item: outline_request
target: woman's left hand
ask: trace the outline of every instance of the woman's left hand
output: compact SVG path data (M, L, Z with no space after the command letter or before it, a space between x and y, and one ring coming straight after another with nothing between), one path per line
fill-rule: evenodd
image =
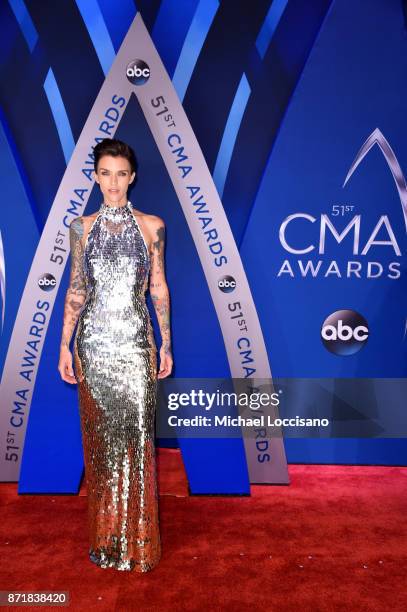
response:
M173 364L173 360L172 356L171 351L167 350L162 346L159 353L160 357L160 365L159 370L157 376L159 379L167 377L171 373Z

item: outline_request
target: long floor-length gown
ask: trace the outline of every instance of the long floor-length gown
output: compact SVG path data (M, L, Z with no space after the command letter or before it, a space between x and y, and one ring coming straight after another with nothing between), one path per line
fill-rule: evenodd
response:
M110 207L103 202L85 240L83 256L83 268L87 289L87 297L79 316L74 343L74 363L77 380L88 502L89 535L90 539L89 554L91 561L102 567L111 567L121 570L149 571L157 564L161 556L154 434L157 381L156 373L157 355L151 322L145 299L150 267L149 253L130 202L123 206Z

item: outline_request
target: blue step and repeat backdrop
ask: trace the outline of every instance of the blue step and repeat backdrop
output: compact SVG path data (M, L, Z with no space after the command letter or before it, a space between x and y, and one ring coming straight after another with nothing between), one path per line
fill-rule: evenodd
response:
M367 412L371 417L401 404L407 368L407 292L405 270L407 215L407 132L405 114L407 91L407 33L405 5L401 0L279 0L254 2L203 0L151 1L67 0L58 3L35 0L2 0L0 7L0 139L2 199L0 220L1 394L1 480L19 480L19 492L76 492L84 471L76 389L62 382L57 371L63 307L69 272L69 257L63 232L45 238L52 211L65 211L61 219L97 210L101 194L91 185L87 194L71 181L61 196L61 185L81 146L86 124L110 79L111 104L96 137L115 136L133 145L140 163L138 184L129 197L136 208L163 217L167 227L166 270L171 295L174 378L199 379L258 376L293 380L297 414L320 403L337 422ZM179 168L179 175L202 155L211 180L200 173L208 194L212 180L219 201L219 207L201 214L201 230L217 218L220 224L204 237L210 248L204 256L202 242L187 213L177 181L162 146L163 125L149 115L140 93L121 98L114 71L115 60L132 43L135 48L126 61L139 60L137 45L163 70L162 84L190 122L190 159ZM250 482L278 482L254 474L265 457L263 446L250 447L241 439L164 438L158 435L157 446L180 446L192 493L248 493ZM407 440L400 424L400 436L380 436L378 427L371 436L285 437L282 451L270 444L269 462L277 452L284 473L284 463L311 463L407 465ZM222 268L221 250L235 252L245 274L248 320L262 331L252 346L241 340L233 358L227 322L222 318L211 281L218 276L238 311L232 292L237 276ZM34 309L29 308L30 286L26 281L45 242L58 269L43 267ZM83 151L83 175L91 168L91 140ZM323 392L315 390L314 379L324 379ZM178 142L178 160L186 152ZM158 329L149 300L157 341ZM245 325L242 311L239 330Z

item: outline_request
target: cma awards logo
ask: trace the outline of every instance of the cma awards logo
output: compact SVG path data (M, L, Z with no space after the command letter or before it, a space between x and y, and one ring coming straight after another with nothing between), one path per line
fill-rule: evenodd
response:
M367 342L369 335L369 330L367 322L364 317L355 311L351 310L338 310L327 317L322 326L321 331L321 338L324 345L329 351L337 355L345 356L353 354L359 351Z
M304 212L294 213L285 218L280 227L279 240L285 251L297 257L312 253L314 259L297 258L296 264L291 260L286 259L281 266L277 276L297 276L314 278L318 276L361 279L361 278L376 279L385 275L390 279L400 279L400 261L396 259L389 262L389 257L401 258L401 250L389 217L386 213L374 220L375 225L368 228L364 216L355 213L355 206L350 204L333 205L329 214L323 213L319 218ZM376 128L363 144L351 165L343 185L345 187L353 173L374 145L378 146L384 157L393 176L398 192L404 217L405 227L407 232L407 191L406 182L400 165L390 145L380 130ZM327 245L333 241L339 244L347 238L347 248L352 247L352 258L346 261L326 260ZM387 262L370 260L372 247L377 259L377 253L383 254ZM305 238L310 227L313 238ZM362 242L361 235L362 227L365 236Z
M56 286L56 280L54 276L52 274L48 273L44 273L39 277L38 282L38 286L44 291L48 292L53 290Z
M150 68L145 61L138 59L133 60L127 65L126 72L127 79L134 85L138 86L143 85L147 82L150 76Z

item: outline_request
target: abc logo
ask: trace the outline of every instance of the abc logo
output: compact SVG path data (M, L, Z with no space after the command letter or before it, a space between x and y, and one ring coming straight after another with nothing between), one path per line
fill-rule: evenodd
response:
M144 61L139 59L135 59L129 63L126 69L126 75L128 79L132 84L137 86L145 84L148 80L150 76L150 69L148 65Z
M39 279L38 282L38 286L44 291L48 292L54 289L56 285L56 280L54 276L48 273L44 273Z
M218 287L221 291L225 293L229 293L233 291L236 287L236 282L234 278L230 276L225 276L218 280Z
M338 310L327 317L323 324L321 331L321 336L324 346L331 352L338 355L350 355L359 351L367 342L369 335L369 330L367 322L364 317L355 311L351 310Z

